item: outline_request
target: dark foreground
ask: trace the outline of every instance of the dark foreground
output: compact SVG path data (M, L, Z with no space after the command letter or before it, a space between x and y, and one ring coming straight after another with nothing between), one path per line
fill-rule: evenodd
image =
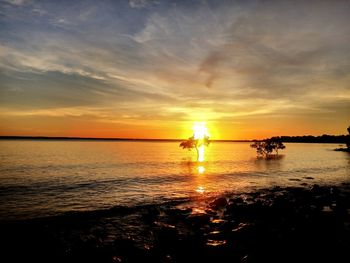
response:
M7 262L350 262L350 197L349 184L342 187L320 187L316 185L310 188L273 188L254 193L227 196L208 201L206 209L185 208L189 203L184 202L129 208L117 207L110 210L68 214L63 216L17 222L0 222L1 238L0 262Z

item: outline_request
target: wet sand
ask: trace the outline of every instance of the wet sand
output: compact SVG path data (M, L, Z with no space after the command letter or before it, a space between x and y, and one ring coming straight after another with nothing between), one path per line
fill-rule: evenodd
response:
M88 212L71 213L61 216L21 221L0 221L1 238L1 262L350 262L350 184L344 184L338 187L312 185L314 186L263 189L254 193L230 194L213 199L199 200L179 200L165 204L131 207L117 207L107 210Z

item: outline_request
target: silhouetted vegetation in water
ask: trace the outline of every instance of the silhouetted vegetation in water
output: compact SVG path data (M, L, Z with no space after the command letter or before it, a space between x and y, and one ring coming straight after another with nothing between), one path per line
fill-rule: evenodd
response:
M266 155L265 152L269 153L269 152L273 146L269 146L266 142L294 143L333 143L346 144L347 148L338 148L334 150L341 151L350 152L350 125L347 129L349 135L330 135L324 134L321 136L303 135L305 136L275 136L267 139L261 140L253 140L253 144L251 144L251 147L256 148L259 156Z
M273 152L275 152L276 155L278 155L278 151L286 148L285 146L280 140L276 139L267 139L260 141L256 140L249 146L256 149L258 156L269 158L271 157Z
M347 148L336 148L335 151L339 151L350 152L350 125L347 129L347 130L349 134L349 135L346 136L346 141L345 141Z
M199 158L199 148L203 146L208 146L210 142L208 136L203 136L203 139L195 139L195 137L193 136L189 138L185 141L182 141L179 146L183 148L183 149L187 149L190 150L195 149L197 154L197 161Z

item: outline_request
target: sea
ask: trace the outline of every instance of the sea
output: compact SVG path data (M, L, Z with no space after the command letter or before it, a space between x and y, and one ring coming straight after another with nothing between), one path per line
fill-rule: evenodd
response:
M177 200L192 200L232 193L244 193L277 186L310 187L314 185L338 185L350 183L350 154L333 150L343 146L336 144L286 143L286 150L280 151L279 156L270 159L258 158L255 151L248 142L212 142L205 149L203 162L197 162L196 151L188 151L179 147L179 142L171 141L118 141L74 140L31 140L0 140L0 220L21 220L60 215L73 212L102 210L122 206L132 207L148 204L157 204Z

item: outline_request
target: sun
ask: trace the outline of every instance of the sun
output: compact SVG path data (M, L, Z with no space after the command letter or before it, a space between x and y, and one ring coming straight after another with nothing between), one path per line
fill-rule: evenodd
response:
M207 130L206 123L204 122L195 122L193 126L194 135L194 139L198 140L202 140L206 137L209 137L208 128Z

